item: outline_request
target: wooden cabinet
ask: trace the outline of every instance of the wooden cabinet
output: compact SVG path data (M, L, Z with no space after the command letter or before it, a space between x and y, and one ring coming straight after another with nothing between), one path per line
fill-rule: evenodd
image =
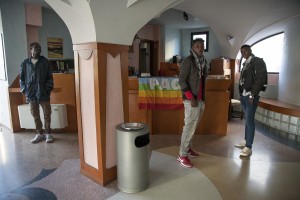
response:
M211 70L209 74L212 75L222 75L224 74L223 65L224 59L220 58L216 59L212 59L211 61L211 65L210 63Z
M179 72L180 68L179 63L175 63L161 62L160 64L160 68L159 73L160 71L160 76L178 76L179 74Z
M234 59L229 59L229 65L224 64L225 62L223 58L215 58L217 59L212 59L211 62L210 67L211 65L211 70L209 74L212 75L224 75L224 69L230 69L230 76L232 81L230 87L229 86L230 96L231 100L234 96L234 92L235 74L235 66L236 60Z

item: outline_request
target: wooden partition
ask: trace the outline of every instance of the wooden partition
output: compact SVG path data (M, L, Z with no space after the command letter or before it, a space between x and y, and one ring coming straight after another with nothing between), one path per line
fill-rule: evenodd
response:
M52 132L61 132L72 133L77 132L76 102L75 95L75 81L74 74L67 74L59 73L55 74L54 72L53 76L54 82L54 88L51 94L51 99L50 104L66 104L67 108L68 126L62 129L53 129ZM24 96L21 94L19 86L19 75L13 82L9 89L9 98L10 106L11 122L12 132L16 132L24 130L20 126L18 111L18 106L26 103Z
M178 76L179 74L179 72L180 68L179 63L174 63L164 62L160 62L160 68L159 72L161 76Z

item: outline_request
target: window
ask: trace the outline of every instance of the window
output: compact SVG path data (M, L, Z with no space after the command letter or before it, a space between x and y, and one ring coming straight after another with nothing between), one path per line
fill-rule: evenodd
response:
M277 33L279 34L272 35L257 42L250 46L254 55L258 57L263 58L266 64L268 73L278 73L281 65L284 37L284 33ZM240 69L245 60L246 59L242 58L240 64Z
M192 45L192 41L197 38L202 38L204 40L204 44L205 52L209 51L208 50L209 40L209 32L207 31L205 32L195 32L191 33L191 47Z

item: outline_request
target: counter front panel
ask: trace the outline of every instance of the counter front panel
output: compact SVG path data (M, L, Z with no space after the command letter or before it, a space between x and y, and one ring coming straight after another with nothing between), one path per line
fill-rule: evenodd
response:
M139 109L165 110L182 109L183 107L182 99L182 95L180 87L178 83L178 78L164 77L150 77L146 78L138 78L139 86L139 100L138 98L139 105Z
M143 122L148 124L152 134L173 134L177 135L182 133L182 129L184 124L184 112L180 88L178 82L178 78L172 77L151 77L143 78L129 77L129 121ZM206 84L206 105L204 113L195 134L206 135L227 135L227 127L229 104L229 93L228 89L231 83L231 79L207 79ZM176 105L176 108L173 107L169 105ZM170 98L175 98L170 102ZM149 90L148 94L145 90ZM167 103L165 105L161 103Z

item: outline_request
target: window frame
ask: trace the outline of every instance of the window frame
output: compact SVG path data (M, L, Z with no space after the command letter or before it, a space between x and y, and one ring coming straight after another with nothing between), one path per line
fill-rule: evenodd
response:
M205 44L204 48L204 52L208 52L209 48L209 31L202 31L200 32L192 32L191 35L191 46L192 48L192 43L194 39L193 40L194 35L205 35L205 39L206 38L204 45Z
M263 38L257 41L250 45L251 48L256 44L262 41L275 36L280 34L284 34L284 31L283 31L276 33ZM241 54L239 65L239 72L241 72L241 69L243 68L241 68L243 57ZM268 72L268 74L279 74L279 72Z

